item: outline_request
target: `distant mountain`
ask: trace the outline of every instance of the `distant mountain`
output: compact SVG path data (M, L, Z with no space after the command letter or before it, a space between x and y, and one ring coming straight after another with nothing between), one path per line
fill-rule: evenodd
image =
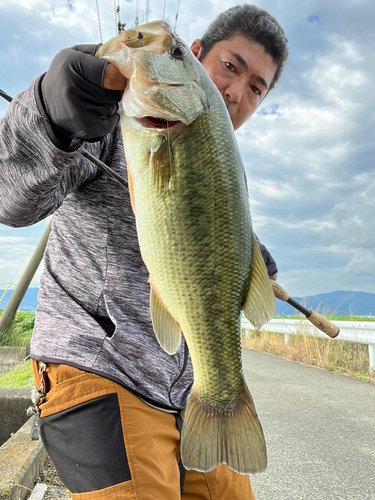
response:
M324 315L336 315L340 316L353 315L375 316L375 294L362 292L340 291L327 293L304 297L292 297L298 302L307 308L311 309ZM296 310L288 304L279 300L276 300L277 305L276 314L282 316L296 314Z
M37 306L37 295L39 291L39 288L29 288L26 293L20 305L19 310L30 311L34 311ZM0 304L0 310L3 310L6 306L14 290L9 290L4 298ZM1 298L5 290L0 290L0 298Z
M338 291L334 292L305 297L292 297L307 308L325 315L330 314L343 316L350 315L371 315L375 316L375 294L362 292ZM37 306L37 298L38 288L29 288L24 298L21 303L20 310L35 310ZM296 310L288 304L276 299L277 308L275 313L282 316L296 314ZM8 291L0 305L0 309L4 309L10 298L12 291ZM0 298L5 291L0 290Z

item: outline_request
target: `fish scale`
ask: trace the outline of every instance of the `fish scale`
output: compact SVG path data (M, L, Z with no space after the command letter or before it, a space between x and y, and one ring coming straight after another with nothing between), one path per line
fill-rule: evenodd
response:
M260 471L266 467L266 454L264 437L250 394L243 377L241 354L241 309L256 327L272 317L275 305L272 289L252 229L244 169L229 116L221 96L201 65L165 22L154 22L137 29L147 34L148 46L126 47L126 32L103 46L98 54L114 63L130 81L124 95L121 122L128 168L130 189L142 257L149 271L151 289L150 310L156 336L162 348L172 355L178 349L183 331L190 353L194 370L194 384L188 400L181 441L181 455L185 468L208 471L222 463L243 474ZM172 58L172 52L175 46L184 47L186 54L181 58ZM157 128L154 124L163 124L163 120L172 120L174 126Z

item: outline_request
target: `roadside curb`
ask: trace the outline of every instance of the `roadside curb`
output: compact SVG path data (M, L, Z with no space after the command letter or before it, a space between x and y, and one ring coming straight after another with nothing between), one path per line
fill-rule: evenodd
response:
M34 487L35 480L41 472L47 457L47 453L40 439L37 441L31 441L31 435L32 421L34 417L31 417L13 436L0 447L0 500L25 500L30 494Z
M2 445L26 423L28 419L26 412L31 403L30 396L31 389L0 389L0 446Z

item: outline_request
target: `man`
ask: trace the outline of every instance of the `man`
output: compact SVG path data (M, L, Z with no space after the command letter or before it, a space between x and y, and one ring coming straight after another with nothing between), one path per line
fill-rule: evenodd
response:
M155 337L150 319L148 273L140 256L134 217L127 193L116 181L101 173L78 152L82 146L126 177L126 165L118 119L118 102L126 82L113 66L94 57L96 46L78 46L58 52L46 74L36 79L27 90L15 98L1 123L0 148L1 182L0 189L0 222L15 227L30 225L54 213L53 225L45 255L45 271L42 277L31 349L37 387L40 393L41 436L60 476L75 500L149 499L178 500L184 471L179 466L179 424L193 380L192 366L185 340L175 355L170 356L161 349ZM223 96L235 129L239 128L254 112L280 76L287 56L287 40L278 22L266 12L250 4L231 8L219 16L201 39L193 42L192 51L198 57ZM209 473L186 471L183 499L254 499L249 479L221 465Z

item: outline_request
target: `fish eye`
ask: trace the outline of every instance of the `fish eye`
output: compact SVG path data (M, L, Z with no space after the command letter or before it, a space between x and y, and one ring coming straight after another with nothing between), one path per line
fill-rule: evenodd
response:
M186 49L182 46L175 46L171 51L171 55L176 58L182 59L187 53Z

